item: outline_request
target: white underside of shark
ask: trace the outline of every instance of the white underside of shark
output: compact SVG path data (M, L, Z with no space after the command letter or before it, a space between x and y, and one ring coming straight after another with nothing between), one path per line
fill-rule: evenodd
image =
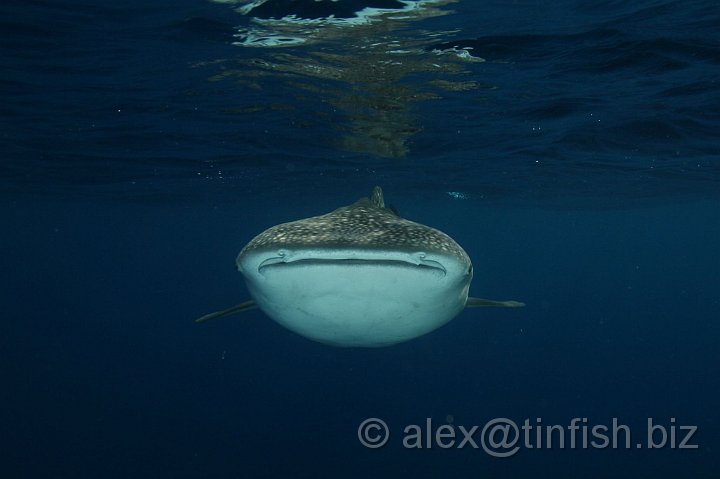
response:
M283 326L301 335L317 341L338 346L385 346L409 340L427 333L450 321L465 307L471 276L466 267L458 262L420 252L410 253L382 250L300 250L280 253L262 253L246 255L238 265L246 280L249 291L260 309Z

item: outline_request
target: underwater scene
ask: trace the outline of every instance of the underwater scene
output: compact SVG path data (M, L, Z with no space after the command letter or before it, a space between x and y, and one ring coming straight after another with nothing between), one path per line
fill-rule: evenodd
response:
M0 206L3 220L0 349L2 369L0 475L5 478L522 478L720 478L720 7L713 1L359 0L96 0L7 0L0 5Z

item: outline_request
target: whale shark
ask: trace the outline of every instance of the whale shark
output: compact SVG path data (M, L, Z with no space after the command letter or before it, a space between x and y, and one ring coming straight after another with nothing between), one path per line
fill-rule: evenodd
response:
M426 334L449 322L466 307L523 307L524 303L512 300L500 301L468 297L473 270L470 258L460 245L440 230L402 218L385 203L382 189L377 185L370 196L326 214L276 225L257 235L238 254L236 264L244 279L252 299L229 308L202 316L195 321L201 322L256 308L286 328L309 339L338 347L383 347L407 341Z

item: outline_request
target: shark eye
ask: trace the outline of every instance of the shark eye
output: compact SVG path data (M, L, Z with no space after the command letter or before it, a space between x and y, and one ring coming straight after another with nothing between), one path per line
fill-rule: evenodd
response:
M473 266L471 265L473 264L469 265L467 273L468 275L472 275L473 271Z

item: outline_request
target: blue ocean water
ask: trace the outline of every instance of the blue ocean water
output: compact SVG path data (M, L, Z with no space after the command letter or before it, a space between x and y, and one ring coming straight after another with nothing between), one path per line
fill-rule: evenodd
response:
M0 194L3 220L0 349L2 371L0 473L4 477L523 477L717 477L720 470L720 363L718 356L720 304L720 10L712 1L485 2L285 1L214 3L203 0L103 2L7 0L0 5ZM376 183L403 217L445 230L467 250L475 267L471 295L527 302L522 310L469 309L441 329L405 344L379 349L339 349L302 339L255 311L198 326L193 319L249 297L233 259L250 238L273 224L323 213L368 195ZM497 458L480 443L501 439L504 428L485 438L483 427L501 417L535 428L511 457ZM406 426L428 426L433 433L444 425L458 437L478 425L473 444L408 448ZM613 426L613 420L631 430L631 447L596 445L582 446L582 434L594 426ZM391 433L384 448L363 447L357 429L368 418L384 419ZM536 440L541 425L564 427L565 447ZM664 447L648 448L649 421L668 432ZM575 448L568 443L573 418L581 426ZM651 437L657 447L663 436L657 427Z

